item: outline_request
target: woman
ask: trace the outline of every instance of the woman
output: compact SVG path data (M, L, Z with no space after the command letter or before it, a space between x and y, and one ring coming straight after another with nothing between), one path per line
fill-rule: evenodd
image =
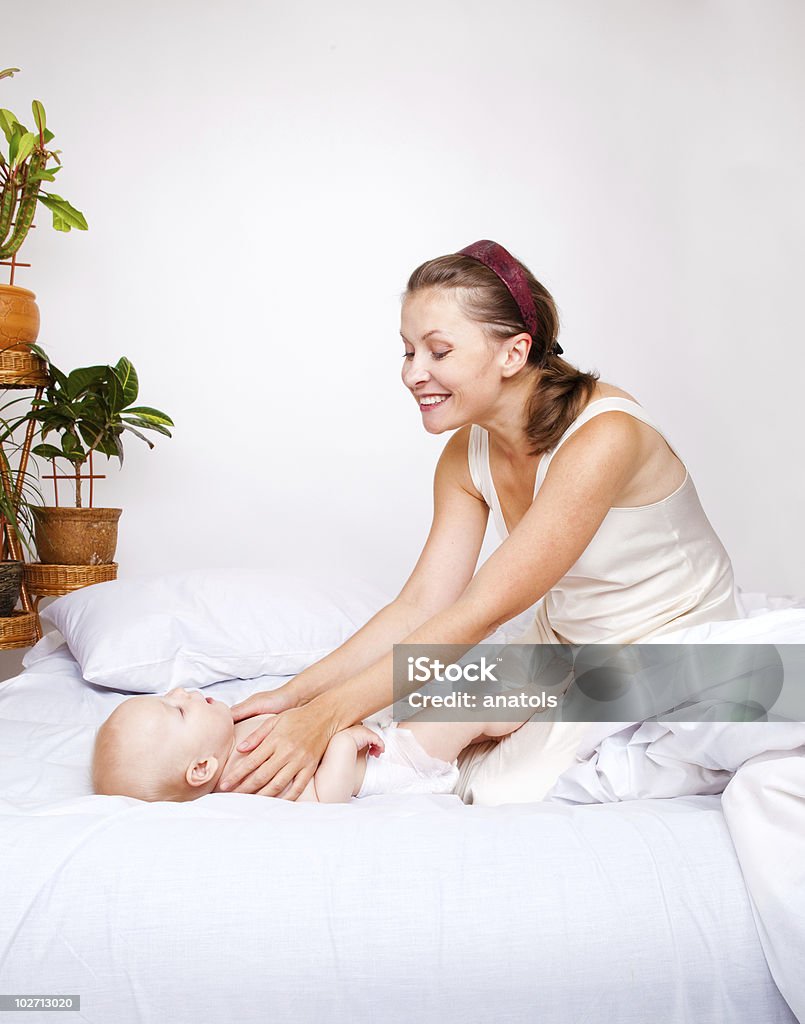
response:
M232 709L235 720L270 712L286 712L258 727L238 748L250 752L220 788L297 799L314 772L331 736L392 703L392 645L444 643L473 646L545 596L523 641L537 643L629 643L695 623L740 617L730 560L706 517L685 466L631 395L562 360L557 309L550 294L519 261L494 241L479 241L455 254L429 261L413 272L403 297L402 334L405 348L402 379L419 406L425 429L432 433L452 432L435 471L433 524L420 558L400 594L339 648L277 690L256 694ZM474 575L491 508L502 543Z

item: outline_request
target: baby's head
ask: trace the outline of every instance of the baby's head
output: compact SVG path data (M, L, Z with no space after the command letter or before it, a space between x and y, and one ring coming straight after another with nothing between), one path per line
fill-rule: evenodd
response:
M176 688L162 696L143 695L131 698L121 703L99 729L96 737L92 766L93 787L96 794L129 796L151 801L188 801L212 792L234 747L234 724L230 708L224 703L202 695L200 691Z

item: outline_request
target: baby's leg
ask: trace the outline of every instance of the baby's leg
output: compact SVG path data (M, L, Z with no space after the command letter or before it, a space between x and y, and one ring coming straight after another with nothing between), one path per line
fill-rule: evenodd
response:
M426 752L432 756L448 762L454 761L462 750L474 743L493 738L499 738L513 732L523 724L521 721L511 722L491 721L443 722L423 720L422 716L416 715L398 724L398 728L408 728Z

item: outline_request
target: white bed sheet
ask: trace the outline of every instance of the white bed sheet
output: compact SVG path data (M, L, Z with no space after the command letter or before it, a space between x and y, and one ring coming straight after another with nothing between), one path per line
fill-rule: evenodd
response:
M771 979L718 796L697 796L578 807L544 803L488 807L466 806L455 796L382 796L336 805L295 804L241 794L215 794L187 804L149 804L126 798L91 796L88 767L94 729L125 696L84 683L68 650L61 647L0 688L0 992L81 994L81 1012L70 1019L103 1022L294 1021L521 1021L566 1024L585 1021L791 1024L795 1019ZM229 703L284 680L267 677L218 683L205 690ZM7 1020L52 1020L41 1013L27 1012Z

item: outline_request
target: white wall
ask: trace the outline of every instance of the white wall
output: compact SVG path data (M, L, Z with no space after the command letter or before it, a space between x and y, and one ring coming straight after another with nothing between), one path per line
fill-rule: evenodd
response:
M209 564L320 565L366 575L392 589L400 587L416 559L430 524L432 471L445 439L427 436L400 381L399 294L415 265L486 236L500 241L526 262L558 299L566 357L637 394L686 458L705 507L732 556L740 586L775 593L805 593L805 568L798 533L805 497L801 392L805 370L800 302L805 236L802 48L805 10L798 1L679 3L675 0L543 2L431 0L400 5L264 2L39 0L34 30L25 4L3 11L3 60L24 72L0 83L0 104L29 120L31 98L42 99L65 164L54 189L87 214L89 233L56 234L43 213L22 257L35 265L16 280L35 289L42 309L41 344L66 368L129 355L141 375L141 400L173 414L177 431L151 451L132 438L122 473L112 464L95 503L121 506L120 573Z

